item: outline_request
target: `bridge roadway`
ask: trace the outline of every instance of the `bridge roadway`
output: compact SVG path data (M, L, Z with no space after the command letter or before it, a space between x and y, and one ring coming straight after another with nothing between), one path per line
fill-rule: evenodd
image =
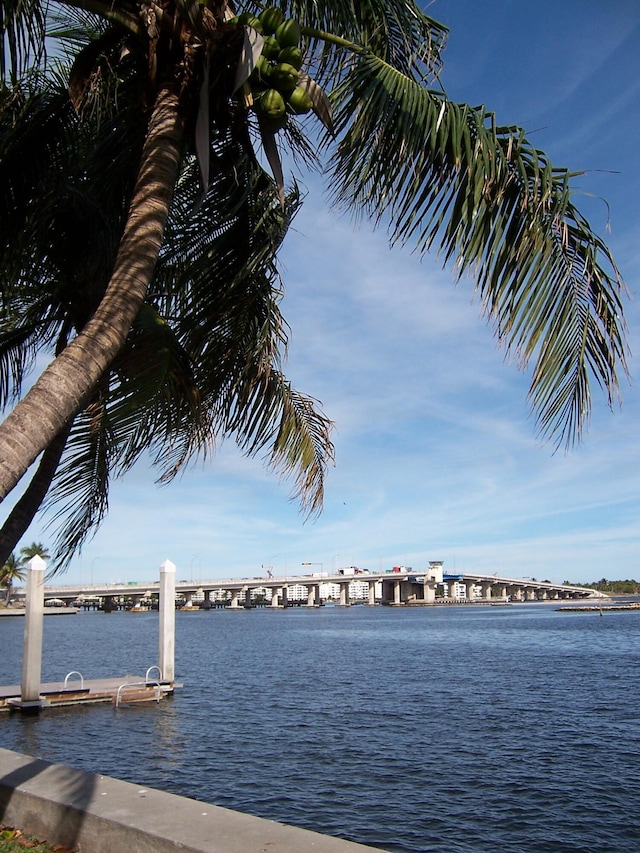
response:
M321 573L280 577L259 576L225 579L176 581L176 594L190 601L193 596L204 597L206 603L211 601L211 594L217 591L227 591L230 595L228 606L235 608L250 604L252 590L271 590L271 607L287 606L289 588L300 585L307 588L307 606L320 605L320 585L330 583L338 585L340 589L340 604L349 606L349 586L354 580L368 584L368 604L381 603L394 605L411 604L433 604L443 599L435 594L437 586L447 584L445 601L449 603L471 601L522 601L595 598L608 598L605 594L579 586L562 585L526 578L513 578L465 572L457 573L443 573L441 563L431 563L428 570L421 572L405 569L394 571L348 573L344 570L336 574ZM135 604L158 594L159 581L102 584L50 585L45 587L45 600L56 598L69 602L88 597L114 602L122 598L131 600ZM458 584L458 596L454 598L451 594L454 582ZM480 587L480 597L471 594L471 587ZM376 594L376 585L382 583L381 596Z

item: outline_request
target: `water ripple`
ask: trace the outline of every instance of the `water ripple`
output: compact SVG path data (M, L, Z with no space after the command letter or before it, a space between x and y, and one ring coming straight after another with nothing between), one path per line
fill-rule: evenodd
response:
M593 615L557 613L552 606L525 605L509 608L395 610L391 608L366 608L177 614L176 671L185 688L159 706L71 708L34 718L0 717L3 744L8 748L354 840L397 853L636 853L640 848L640 823L636 791L640 775L640 726L637 713L640 613ZM157 615L113 613L45 620L44 680L58 680L75 668L88 677L143 671L157 659ZM2 683L20 681L22 624L0 619Z

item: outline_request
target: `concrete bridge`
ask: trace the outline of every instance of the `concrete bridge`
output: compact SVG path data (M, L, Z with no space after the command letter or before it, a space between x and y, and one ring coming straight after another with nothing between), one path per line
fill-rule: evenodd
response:
M225 579L177 581L175 586L179 604L188 607L196 603L205 608L220 606L236 609L261 605L277 608L294 605L319 606L328 599L347 607L356 600L372 605L427 605L598 598L608 598L605 594L579 586L561 585L529 578L514 578L468 572L444 572L442 562L432 561L426 571L418 571L405 567L376 572L353 568L342 569L335 573L318 573L283 577L261 576ZM139 607L158 599L159 582L131 582L108 584L50 585L45 587L45 600L58 599L66 604L77 603L84 606L109 609ZM16 597L22 592L16 589Z

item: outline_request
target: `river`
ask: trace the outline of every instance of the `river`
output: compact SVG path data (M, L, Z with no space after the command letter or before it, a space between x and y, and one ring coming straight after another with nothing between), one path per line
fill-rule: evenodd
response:
M636 853L640 848L640 612L558 613L555 605L530 603L499 607L400 608L380 607L178 612L176 616L176 680L184 684L174 697L158 704L114 708L110 705L61 709L34 717L0 714L0 741L5 748L375 846L394 853L592 853ZM158 613L88 613L44 618L43 681L62 680L71 669L87 678L144 672L158 661ZM20 683L23 619L0 618L0 684Z

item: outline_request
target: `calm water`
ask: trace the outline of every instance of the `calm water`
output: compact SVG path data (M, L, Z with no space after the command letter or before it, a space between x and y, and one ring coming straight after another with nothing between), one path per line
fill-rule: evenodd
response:
M0 715L0 743L7 748L368 844L399 853L437 851L473 853L638 852L640 848L640 739L639 704L640 612L604 614L557 613L552 605L523 604L505 607L398 609L369 607L177 613L176 676L185 685L172 699L152 706L72 708L29 718ZM144 671L157 662L157 614L85 613L44 619L43 680L62 680L69 670L80 670L86 678ZM0 683L19 683L21 674L22 619L0 618Z

